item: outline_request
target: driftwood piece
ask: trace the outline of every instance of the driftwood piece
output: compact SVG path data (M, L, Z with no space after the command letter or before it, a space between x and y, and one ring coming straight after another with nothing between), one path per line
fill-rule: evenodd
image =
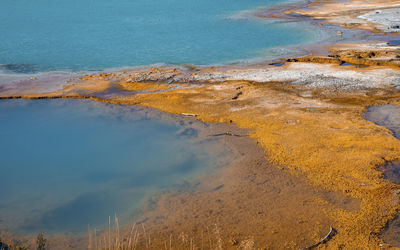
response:
M236 100L244 93L242 91L238 92L232 99L232 100Z
M225 133L216 134L210 135L212 136L216 136L214 137L221 136L230 136L243 137L247 135L244 135L234 134L230 132L223 132Z
M196 117L198 116L198 114L188 113L180 113L185 116Z
M307 250L315 248L320 245L327 242L330 238L334 235L335 231L333 227L330 227L330 230L328 234L320 241L310 246L300 249L301 250Z

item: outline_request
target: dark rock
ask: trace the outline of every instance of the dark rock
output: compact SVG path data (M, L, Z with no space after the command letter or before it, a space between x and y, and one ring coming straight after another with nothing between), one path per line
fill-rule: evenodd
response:
M192 128L185 128L183 131L178 134L178 136L183 137L191 138L195 138L198 137L198 131L196 129Z
M4 244L5 243L0 242L0 250L9 250L9 249L8 245Z

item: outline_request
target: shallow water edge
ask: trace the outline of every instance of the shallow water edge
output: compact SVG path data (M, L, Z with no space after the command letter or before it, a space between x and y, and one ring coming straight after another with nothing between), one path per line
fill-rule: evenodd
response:
M385 127L391 131L396 138L400 140L400 106L394 105L383 105L381 106L377 106L369 107L366 113L364 113L364 118L378 125ZM398 214L394 219L389 222L381 234L382 239L386 242L390 244L395 247L400 247L400 217ZM387 162L387 164L379 167L378 169L382 172L385 178L398 185L400 185L400 160L395 162Z
M196 178L228 163L231 152L220 142L220 138L204 134L209 125L190 118L178 117L142 108L99 103L88 100L5 100L0 103L2 111L0 115L2 143L0 143L2 159L3 183L1 207L2 213L1 228L24 234L44 231L48 234L85 232L88 224L94 227L103 228L107 217L117 213L124 220L135 215L134 210L140 210L141 202L158 193L170 189L187 189L187 183L192 178ZM35 188L28 187L36 183Z

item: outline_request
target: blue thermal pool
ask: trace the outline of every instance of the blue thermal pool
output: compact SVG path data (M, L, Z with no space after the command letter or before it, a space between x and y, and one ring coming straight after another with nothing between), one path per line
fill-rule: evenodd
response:
M0 228L16 233L29 234L36 234L41 231L48 233L77 233L86 231L88 226L100 228L106 224L109 216L116 214L123 220L129 221L147 200L156 194L165 190L182 188L187 181L204 174L208 173L222 164L220 159L231 153L214 138L198 136L199 128L207 125L196 121L186 120L177 121L159 112L133 107L108 104L85 100L59 100L4 100L0 102L0 170L1 174L0 203Z

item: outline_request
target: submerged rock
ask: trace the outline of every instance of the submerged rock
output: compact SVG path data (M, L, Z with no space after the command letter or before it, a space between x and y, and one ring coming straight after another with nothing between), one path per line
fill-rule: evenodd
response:
M8 245L5 244L0 241L0 250L9 250L9 249Z

